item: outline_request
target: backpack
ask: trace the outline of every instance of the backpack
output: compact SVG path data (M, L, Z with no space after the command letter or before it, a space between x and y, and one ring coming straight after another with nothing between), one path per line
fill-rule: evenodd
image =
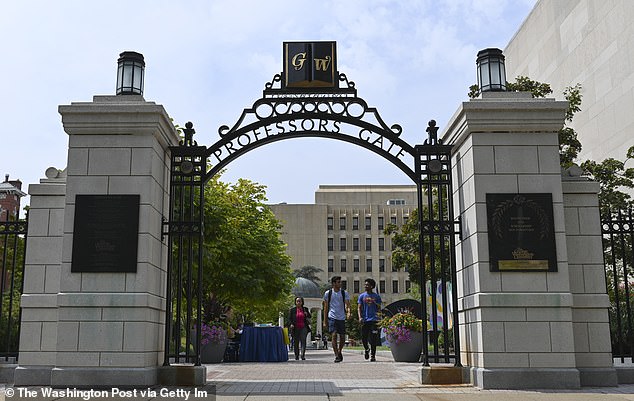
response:
M345 313L345 296L346 294L344 289L342 287L341 291L343 303L344 311L344 315ZM331 300L332 294L332 290L331 288L328 292L327 300L328 304L329 309L330 307Z

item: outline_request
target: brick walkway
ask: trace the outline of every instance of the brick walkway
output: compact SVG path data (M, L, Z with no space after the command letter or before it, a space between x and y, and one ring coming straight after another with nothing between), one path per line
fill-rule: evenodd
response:
M277 363L227 363L207 365L208 383L217 385L218 400L330 400L388 400L392 401L411 400L534 400L568 400L572 401L611 400L634 400L634 385L627 385L614 388L585 388L578 390L556 391L552 390L532 391L500 390L482 390L468 385L448 386L424 386L418 383L419 364L393 362L390 354L378 355L375 363L364 360L363 354L351 351L344 353L344 362L334 364L332 351L307 351L307 361L295 361L293 358L287 362Z

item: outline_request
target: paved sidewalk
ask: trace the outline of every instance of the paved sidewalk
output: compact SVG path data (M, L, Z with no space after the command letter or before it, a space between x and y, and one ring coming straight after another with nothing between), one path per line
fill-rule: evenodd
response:
M207 384L216 386L216 400L225 401L327 401L413 401L418 400L441 401L600 401L634 401L634 385L624 385L617 387L585 388L578 390L483 390L467 385L439 386L423 386L418 383L419 363L395 363L389 352L377 354L377 363L364 360L362 352L344 351L344 362L335 364L333 352L329 351L307 351L307 361L291 361L279 363L226 363L207 365ZM143 400L184 400L184 397L134 397L134 401ZM47 400L72 401L82 398L56 397L27 398L31 401ZM6 386L0 383L0 401L16 399L5 394ZM104 398L94 397L90 399L126 401L133 398Z
M333 364L334 355L329 351L307 351L307 361L295 361L293 357L286 363L227 363L207 365L207 373L208 383L217 385L217 399L230 401L299 400L315 401L328 400L380 400L399 401L420 400L447 401L451 400L502 401L539 401L544 400L579 401L610 400L634 400L634 385L603 388L584 388L580 390L534 390L528 391L506 390L482 390L468 385L446 386L424 386L418 383L418 374L419 364L393 362L390 354L377 356L377 362L366 361L361 353L349 351L344 353L344 362Z

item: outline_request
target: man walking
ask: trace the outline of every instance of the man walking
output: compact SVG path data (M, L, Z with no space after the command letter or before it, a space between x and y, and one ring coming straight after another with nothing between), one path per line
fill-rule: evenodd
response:
M376 361L376 348L380 338L377 324L379 320L379 316L380 306L382 302L380 295L372 291L376 285L375 279L367 278L364 283L365 292L358 297L358 315L359 321L362 325L362 342L365 350L364 355L366 360L370 358L372 362Z
M325 292L323 299L324 303L324 321L327 326L328 331L331 335L332 346L335 356L335 363L343 361L342 351L345 341L345 319L350 316L350 297L348 293L341 288L341 276L335 276L331 278L332 288Z

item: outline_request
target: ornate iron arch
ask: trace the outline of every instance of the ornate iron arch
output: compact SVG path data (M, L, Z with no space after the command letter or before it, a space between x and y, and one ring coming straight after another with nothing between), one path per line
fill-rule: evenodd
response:
M278 73L265 87L262 98L253 103L252 108L244 109L239 119L231 129L225 124L218 129L221 139L208 148L207 155L212 167L205 175L205 181L211 178L232 161L252 150L267 144L287 139L305 137L321 137L348 142L365 148L381 156L399 168L415 182L416 176L414 169L416 153L413 147L399 137L403 129L397 124L388 127L374 107L369 107L366 101L358 97L354 82L350 82L344 74L339 74L339 80L346 86L335 91L303 92L289 91L273 87L282 80Z
M193 138L195 132L190 122L183 131L184 137L179 146L171 147L169 220L163 222L163 235L168 237L168 252L164 365L175 363L201 364L201 332L202 270L204 187L206 182L235 159L261 146L286 139L308 137L320 137L349 142L378 154L403 171L416 184L418 209L420 282L429 282L431 294L426 294L426 286L421 285L422 319L432 328L424 331L423 362L452 362L461 367L457 303L455 254L455 236L460 233L460 223L453 218L451 171L451 145L445 145L437 137L436 122L431 120L427 129L428 139L421 145L412 146L399 137L403 129L397 124L387 125L376 110L357 96L356 85L340 72L337 76L343 87L321 88L292 88L278 87L283 78L279 73L265 87L262 98L256 100L250 108L244 109L237 122L230 128L224 124L218 130L221 139L209 147L198 145ZM427 312L427 298L431 305L442 304L442 315ZM448 285L454 285L451 300L447 294ZM455 307L450 315L447 309L450 301ZM194 330L195 336L190 339L189 332ZM454 323L452 330L448 327L452 319ZM436 296L437 287L442 295ZM440 345L441 336L445 341Z

